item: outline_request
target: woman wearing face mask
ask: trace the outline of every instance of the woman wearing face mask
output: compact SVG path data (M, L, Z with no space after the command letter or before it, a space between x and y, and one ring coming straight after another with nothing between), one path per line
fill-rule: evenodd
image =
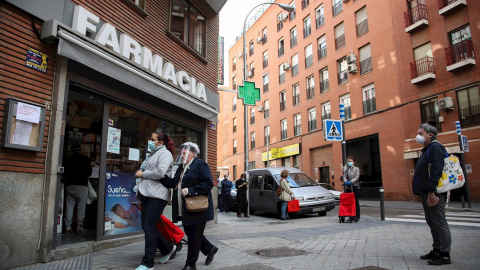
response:
M352 186L355 196L356 212L356 216L353 220L353 221L358 222L360 219L360 208L359 204L360 186L358 180L359 180L360 172L359 168L354 166L354 159L351 155L347 159L347 165L344 169L344 182L345 186ZM352 221L352 217L351 219L350 217L350 221Z
M164 263L168 261L171 257L173 258L176 250L176 246L166 240L156 229L156 225L167 203L169 195L168 190L159 180L166 176L171 176L172 172L174 147L173 142L169 136L160 132L153 132L147 146L151 152L143 162L140 168L135 175L138 186L137 196L141 202L141 218L142 228L145 234L145 253L140 266L135 270L143 270L154 269L154 257L158 248L163 256L159 262Z
M184 270L195 270L200 250L207 257L205 263L208 266L213 260L214 256L218 250L217 246L212 245L204 235L205 223L214 219L213 204L211 190L213 187L213 181L210 169L206 162L197 158L199 152L199 148L197 144L191 142L187 142L181 145L181 151L176 163L181 164L177 170L174 178L165 177L162 181L168 188L173 188L172 205L172 221L175 223L181 220L185 232L188 237L188 252ZM185 205L185 197L203 195L208 197L208 209L202 212L187 212Z
M450 264L451 233L445 215L446 193L435 194L437 185L443 171L446 149L436 140L437 130L433 124L425 123L419 126L416 138L416 142L424 146L420 156L416 164L412 186L414 194L420 196L425 215L426 221L430 228L433 240L433 249L428 254L421 256L422 260L429 260L427 264L436 265Z

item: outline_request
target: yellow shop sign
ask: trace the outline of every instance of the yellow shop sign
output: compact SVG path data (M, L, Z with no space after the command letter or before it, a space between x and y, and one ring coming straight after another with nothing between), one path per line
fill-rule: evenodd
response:
M269 152L270 158L270 160L281 158L289 156L296 155L300 154L300 143L296 143L298 144L295 144L280 148L271 148ZM267 161L267 152L263 152L262 155L262 161Z

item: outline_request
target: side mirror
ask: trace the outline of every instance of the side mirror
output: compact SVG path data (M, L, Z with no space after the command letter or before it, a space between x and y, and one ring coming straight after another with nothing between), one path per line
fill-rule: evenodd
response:
M267 190L273 190L273 186L270 184L267 185Z

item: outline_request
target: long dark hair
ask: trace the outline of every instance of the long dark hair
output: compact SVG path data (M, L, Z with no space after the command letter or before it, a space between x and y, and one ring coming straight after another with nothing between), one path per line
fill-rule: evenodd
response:
M174 155L175 149L173 142L173 140L168 135L161 132L152 132L157 135L158 141L162 141L166 148L171 152L172 156Z

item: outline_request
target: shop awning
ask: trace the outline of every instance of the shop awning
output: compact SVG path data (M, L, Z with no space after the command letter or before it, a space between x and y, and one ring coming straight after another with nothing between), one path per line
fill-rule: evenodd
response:
M208 103L198 99L187 93L182 91L159 79L139 68L125 61L66 31L60 30L58 34L59 39L58 54L93 68L97 71L149 94L211 121L218 122L217 116L219 112L219 94L207 88L206 90Z

